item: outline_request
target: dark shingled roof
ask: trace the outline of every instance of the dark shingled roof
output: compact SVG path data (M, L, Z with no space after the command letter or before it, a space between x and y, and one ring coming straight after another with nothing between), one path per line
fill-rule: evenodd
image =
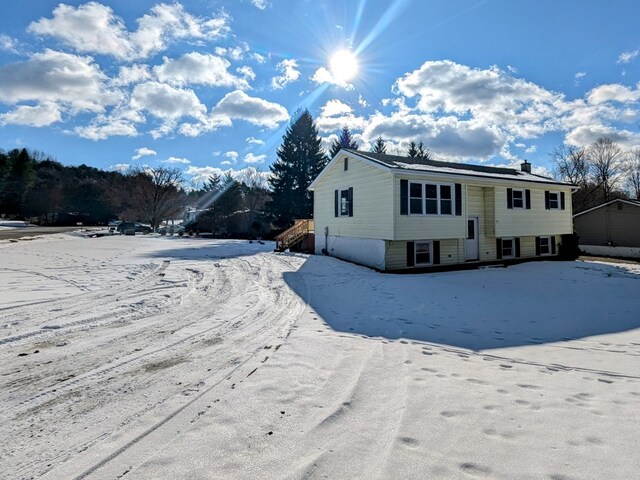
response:
M467 171L498 174L503 175L518 175L518 170L506 168L483 166L451 162L428 160L420 158L415 158L362 151L346 149L346 151L350 151L359 155L367 157L393 168L407 168L402 165L398 165L398 163L407 164L422 165L434 167L444 167L458 170Z

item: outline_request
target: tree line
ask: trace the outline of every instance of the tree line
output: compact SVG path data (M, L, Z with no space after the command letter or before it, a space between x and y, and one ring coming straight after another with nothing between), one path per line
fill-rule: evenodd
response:
M625 151L620 145L609 138L604 137L583 148L565 145L557 147L551 154L556 178L572 183L578 187L577 191L572 195L574 212L579 212L615 198L634 198L640 200L640 147Z

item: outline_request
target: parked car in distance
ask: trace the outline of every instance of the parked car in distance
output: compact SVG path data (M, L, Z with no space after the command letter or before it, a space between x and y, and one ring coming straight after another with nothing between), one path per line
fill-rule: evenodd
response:
M175 234L182 236L184 234L185 228L181 225L166 225L168 226L163 226L158 229L158 233L161 235L167 235L171 236Z
M132 234L129 232L133 231L133 234L138 233L148 234L152 232L151 227L139 223L127 222L122 222L117 226L116 231L122 234Z

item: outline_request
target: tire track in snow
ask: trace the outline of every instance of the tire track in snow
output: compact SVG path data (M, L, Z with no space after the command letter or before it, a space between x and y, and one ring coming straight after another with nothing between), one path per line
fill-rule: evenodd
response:
M252 368L238 373L236 383L242 383L248 372L260 367L264 361L265 345L280 344L288 335L292 325L304 309L303 301L294 293L288 289L282 280L282 272L297 268L289 262L270 253L253 255L250 262L240 258L218 259L210 275L205 272L205 279L190 293L183 295L182 301L172 307L171 313L154 320L159 329L162 324L168 330L176 326L175 335L186 335L176 341L150 351L141 351L134 357L121 358L121 365L102 365L109 369L106 374L99 365L95 371L85 372L84 377L71 379L50 389L48 397L33 398L26 407L30 410L52 399L60 398L62 402L44 412L53 422L58 415L66 414L67 395L91 388L91 393L99 395L98 390L113 391L112 383L135 374L123 387L135 391L139 388L155 388L160 385L161 375L146 372L143 367L150 358L157 360L193 351L192 345L215 334L225 340L220 346L210 347L212 357L210 361L222 366L202 378L207 386L217 384L229 377L229 362L234 371L249 362ZM63 448L51 445L47 458L37 457L24 461L16 471L26 476L47 469L44 464L68 461L62 465L74 465L77 458L83 458L78 453L99 445L115 433L119 436L129 431L131 422L146 424L145 415L157 407L143 404L112 428L87 438ZM211 319L219 317L217 325L211 325ZM197 387L198 395L203 392L202 387ZM209 322L207 329L200 322ZM158 405L162 405L166 400L160 399ZM167 405L175 403L175 395L171 401Z

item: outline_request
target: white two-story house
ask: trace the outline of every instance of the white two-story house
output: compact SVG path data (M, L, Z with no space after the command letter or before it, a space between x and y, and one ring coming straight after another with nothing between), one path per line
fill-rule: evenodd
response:
M469 263L505 261L558 255L562 234L572 234L571 185L531 173L531 164L524 162L520 170L435 161L342 149L331 161L309 187L314 193L315 250L318 254L323 253L381 270L397 270Z

